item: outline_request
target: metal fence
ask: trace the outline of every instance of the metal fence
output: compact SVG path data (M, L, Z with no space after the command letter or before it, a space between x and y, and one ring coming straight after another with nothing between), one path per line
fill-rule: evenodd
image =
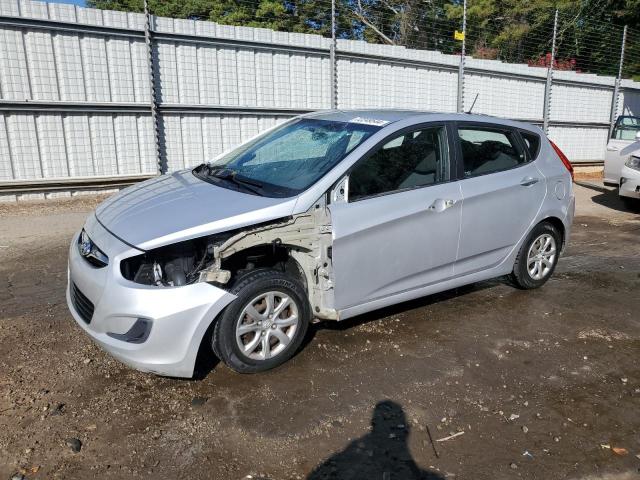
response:
M467 25L465 11L459 20L421 19L427 32L418 31L422 39L395 41L403 31L407 40L418 28L406 19L365 16L363 12L349 12L353 19L360 13L367 22L359 29L339 20L346 14L332 2L325 2L332 27L316 35L153 16L20 0L0 0L0 199L9 200L25 196L68 195L71 189L105 187L198 164L288 117L308 111L331 108L404 108L451 112L468 110L473 103L475 112L539 123L574 162L602 161L612 120L621 113L640 115L640 83L624 78L624 45L622 28L609 28L610 54L601 64L579 62L582 72L566 67L562 49L576 40L566 34L568 23L556 14L530 37L519 40L520 46L483 47L489 26ZM528 41L542 45L537 65L524 57ZM379 35L388 37L383 44L366 35ZM614 76L598 75L588 71L614 72ZM453 29L461 40L454 40ZM638 34L625 30L626 36Z

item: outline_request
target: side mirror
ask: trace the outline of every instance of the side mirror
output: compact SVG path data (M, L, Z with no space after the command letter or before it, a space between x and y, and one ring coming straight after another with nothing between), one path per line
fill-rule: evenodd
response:
M640 141L640 130L636 133L635 137L635 141Z

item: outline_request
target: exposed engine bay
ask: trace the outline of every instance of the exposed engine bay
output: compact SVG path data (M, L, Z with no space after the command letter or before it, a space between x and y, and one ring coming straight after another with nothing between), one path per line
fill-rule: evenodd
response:
M334 307L332 259L332 237L330 213L324 198L314 204L309 211L283 219L200 238L189 240L147 251L143 254L126 259L121 262L121 273L127 279L137 283L162 287L177 287L198 282L208 282L222 288L228 287L244 274L258 268L279 269L299 279L306 288L312 310L318 319L338 319Z

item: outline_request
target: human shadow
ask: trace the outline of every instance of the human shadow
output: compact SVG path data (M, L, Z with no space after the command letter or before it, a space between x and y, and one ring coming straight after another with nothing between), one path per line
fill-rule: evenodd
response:
M380 402L376 405L372 416L371 432L351 442L344 450L333 455L313 470L306 480L324 480L328 479L351 480L379 479L383 480L443 480L444 477L434 472L421 469L413 459L407 444L410 431L402 406L392 401L386 400Z

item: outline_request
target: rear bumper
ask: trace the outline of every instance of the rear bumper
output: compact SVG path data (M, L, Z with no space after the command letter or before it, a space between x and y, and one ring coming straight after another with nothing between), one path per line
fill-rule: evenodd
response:
M626 197L640 199L640 171L624 166L621 172L621 176L619 190L619 195Z
M97 268L88 263L78 252L77 235L73 238L69 252L68 282L66 295L69 309L76 322L100 347L119 360L136 369L174 377L192 377L197 354L206 330L222 309L236 297L223 290L206 283L200 283L179 287L159 287L142 285L126 280L120 273L120 260L139 252L115 238L90 217L85 227L90 236L109 257L109 265L103 268ZM129 342L109 335L121 336L129 331L140 318L148 327L146 339L138 343ZM72 283L81 294L84 304L78 308L77 297L72 295ZM93 305L93 314L87 318L86 301Z

